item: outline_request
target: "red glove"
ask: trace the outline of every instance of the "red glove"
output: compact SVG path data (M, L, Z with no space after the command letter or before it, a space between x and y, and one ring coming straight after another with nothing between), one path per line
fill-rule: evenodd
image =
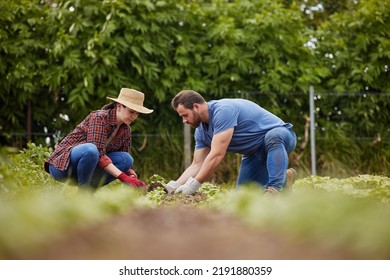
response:
M138 177L135 171L131 168L129 170L124 173L129 176L134 178L138 178Z
M127 184L138 187L146 187L146 184L142 181L141 181L136 178L134 178L130 177L123 172L118 176L118 178L119 180Z

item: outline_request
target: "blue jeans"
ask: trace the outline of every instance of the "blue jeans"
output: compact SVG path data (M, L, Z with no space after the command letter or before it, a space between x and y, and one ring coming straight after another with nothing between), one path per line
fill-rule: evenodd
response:
M65 181L70 178L76 180L79 186L89 186L95 188L109 183L116 178L111 175L98 166L99 154L97 147L91 143L84 143L72 148L70 155L70 164L67 170L62 171L57 169L51 164L49 166L50 175L57 181ZM107 154L107 155L116 167L123 172L126 172L129 168L133 166L133 159L128 152L112 152Z
M283 191L283 187L286 181L286 171L288 167L288 154L295 148L297 140L294 132L290 129L283 127L278 127L269 131L265 134L263 143L260 147L257 152L251 155L243 155L241 163L236 186L238 187L243 184L253 182L260 184L265 188L271 186Z

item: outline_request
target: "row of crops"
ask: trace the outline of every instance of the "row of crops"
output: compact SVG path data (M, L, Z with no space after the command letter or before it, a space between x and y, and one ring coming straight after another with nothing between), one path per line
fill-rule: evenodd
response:
M390 178L376 175L361 175L344 179L315 176L297 179L293 193L270 197L265 195L256 186L250 186L236 190L229 185L217 186L206 182L195 196L167 195L160 187L146 194L115 182L94 192L78 190L77 187L53 181L42 169L42 161L49 151L31 144L28 149L15 153L1 156L0 169L0 259L7 259L19 254L25 250L31 250L44 243L66 234L73 229L85 227L118 214L130 213L134 208L145 208L174 207L186 204L196 207L211 208L229 213L256 227L278 232L293 240L303 238L318 241L331 248L345 248L356 254L356 258L381 259L388 259L390 255ZM165 179L157 175L147 178L147 183L158 182L163 183Z

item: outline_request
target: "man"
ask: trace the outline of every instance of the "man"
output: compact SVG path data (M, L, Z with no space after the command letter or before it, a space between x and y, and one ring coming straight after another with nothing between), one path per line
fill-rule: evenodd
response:
M278 193L282 191L286 182L286 172L290 176L296 175L287 172L288 164L288 155L296 146L296 136L292 129L293 125L283 121L278 117L251 101L243 99L225 99L206 101L200 94L192 90L183 90L172 99L172 106L183 120L183 122L196 128L194 136L195 140L195 149L192 163L176 181L171 181L164 186L168 192L191 194L195 193L200 187L202 183L206 181L218 167L227 152L242 153L242 159L237 181L237 187L248 182L255 182L261 185L268 193Z

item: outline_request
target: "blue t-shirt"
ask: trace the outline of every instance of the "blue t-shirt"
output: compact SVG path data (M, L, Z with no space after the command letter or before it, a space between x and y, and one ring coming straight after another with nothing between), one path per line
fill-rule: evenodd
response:
M212 100L208 102L209 120L209 124L202 123L195 129L195 149L199 149L211 146L212 136L228 129L234 127L233 135L230 143L227 149L230 152L234 152L249 155L255 152L262 144L266 133L275 127L284 126L291 129L292 124L285 122L275 115L251 101L243 99L222 99L218 100Z

